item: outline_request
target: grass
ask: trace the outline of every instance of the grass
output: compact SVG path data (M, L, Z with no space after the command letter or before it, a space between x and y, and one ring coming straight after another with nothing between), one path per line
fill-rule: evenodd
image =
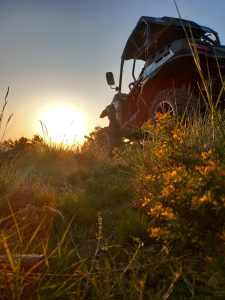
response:
M164 299L221 300L225 298L225 250L225 173L224 112L218 113L211 104L210 91L206 91L206 100L209 104L205 118L193 118L189 124L178 122L167 115L156 115L157 122L148 121L142 129L146 137L142 144L135 142L117 147L113 159L106 159L98 155L95 141L99 128L91 134L82 148L71 149L47 143L38 136L28 139L23 137L15 142L7 141L1 143L0 156L0 299ZM0 126L2 124L8 96L7 92L0 116ZM3 129L2 141L10 118ZM197 51L193 51L193 56L197 55Z
M53 148L44 144L41 151L37 145L28 140L26 146L14 153L15 157L2 158L3 163L0 168L1 192L0 198L1 212L0 266L2 271L0 288L3 299L172 299L223 299L225 295L224 277L225 273L224 265L224 208L225 183L224 158L224 139L219 126L214 128L214 138L210 136L213 126L209 115L204 121L197 119L187 126L182 126L166 115L158 115L158 123L146 123L144 130L148 131L156 137L149 136L141 147L138 143L127 144L116 151L113 159L107 160L86 151L73 151ZM18 149L18 142L11 145L12 149Z

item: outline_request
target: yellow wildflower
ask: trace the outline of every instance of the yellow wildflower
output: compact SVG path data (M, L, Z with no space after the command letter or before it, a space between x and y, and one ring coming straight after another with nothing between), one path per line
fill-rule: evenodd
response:
M155 175L151 175L149 174L144 178L148 181L155 181L156 176Z
M203 259L207 262L210 263L213 261L213 257L211 256L207 256Z
M224 206L225 206L225 195L222 195L221 198L221 200Z
M201 173L202 173L202 167L200 166L195 166L195 170Z
M156 217L159 217L161 215L162 211L162 204L156 204L154 207L150 208L149 213L150 214L151 214Z
M173 219L174 218L174 214L172 210L173 209L168 208L166 210L165 208L161 215L168 219Z
M209 202L213 201L212 200L211 195L211 191L206 191L208 192L204 194L199 200L199 204L201 204L208 201Z
M172 209L170 208L164 208L163 209L162 204L158 204L153 207L149 209L149 214L150 214L155 217L157 218L162 217L169 219L173 219L174 218L174 214Z
M225 230L223 231L222 232L220 236L220 237L224 242L225 240Z
M158 157L162 157L165 156L165 152L163 148L160 148L158 152L156 152L156 156Z
M172 132L172 139L179 142L181 144L183 144L184 140L184 132L179 128L175 128Z
M196 208L197 206L198 208L198 197L197 196L193 196L192 199L191 204L192 202L192 207Z
M157 112L156 114L156 118L157 122L160 122L158 123L162 122L166 122L170 120L171 119L171 115L168 113L163 113Z
M145 197L142 202L141 206L144 207L148 205L150 201L150 199L146 197Z
M171 178L174 178L177 174L178 173L174 170L175 171L172 171L170 175L171 175Z
M212 203L213 203L214 207L218 207L218 203L215 199Z
M176 140L178 137L176 133L174 132L173 131L172 138Z
M177 176L177 172L178 171L174 170L171 172L167 172L163 173L163 178L165 182L166 183L170 183L168 182L172 180Z
M205 168L205 172L206 174L210 174L214 173L216 169L214 165L209 165L211 166L206 166Z
M169 185L165 187L164 187L162 191L162 195L163 197L167 197L171 195L171 194L175 189L173 185Z
M139 280L137 284L140 288L144 288L145 282L142 278L141 280Z
M160 231L160 227L151 227L150 230L150 236L153 237L157 237Z
M184 173L184 169L182 167L178 167L176 168L172 171L171 172L167 172L163 173L163 177L164 181L165 184L169 184L171 181L174 182L178 182L182 181L183 176L182 178L182 176L186 173Z
M207 160L210 156L212 154L212 150L211 149L206 152L202 152L201 154L201 158L204 160Z

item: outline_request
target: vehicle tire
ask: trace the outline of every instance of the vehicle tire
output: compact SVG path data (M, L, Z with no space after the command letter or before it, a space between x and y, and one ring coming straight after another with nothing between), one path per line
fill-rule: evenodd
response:
M186 87L180 88L171 88L162 90L157 93L153 101L150 106L149 111L149 117L154 118L157 112L162 113L169 113L173 117L179 117L177 116L188 118L195 113L200 112L200 105L198 97Z
M97 139L97 149L99 152L99 154L105 157L112 157L112 153L115 147L118 143L118 139L116 135L109 127L104 127L99 133Z

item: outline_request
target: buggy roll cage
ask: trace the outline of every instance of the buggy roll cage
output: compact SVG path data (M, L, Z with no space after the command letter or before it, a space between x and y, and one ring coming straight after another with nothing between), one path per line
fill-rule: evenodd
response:
M118 92L121 93L124 62L127 60L134 59L134 62L132 71L132 75L135 81L136 79L134 73L136 59L145 61L150 53L155 44L157 43L159 39L166 31L170 32L175 31L186 31L191 36L197 36L207 42L214 45L220 45L220 41L217 32L208 27L202 26L192 21L176 18L168 17L156 18L152 17L142 16L139 20L128 39L122 54L121 58L120 71ZM215 40L210 39L207 34L212 34L215 38Z

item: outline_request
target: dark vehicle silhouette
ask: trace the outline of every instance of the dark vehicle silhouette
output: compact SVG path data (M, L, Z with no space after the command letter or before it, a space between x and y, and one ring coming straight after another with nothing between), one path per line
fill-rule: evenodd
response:
M100 118L108 117L109 121L109 126L102 129L98 141L101 151L108 156L121 138L129 138L136 135L140 132L140 128L149 118L153 118L156 112L169 113L174 116L187 114L198 108L200 112L205 109L207 101L203 101L209 97L215 103L217 107L223 107L224 103L225 59L225 46L221 45L218 35L215 31L205 26L201 26L194 22L178 18L164 17L160 18L148 17L142 16L127 41L121 58L119 84L114 88L116 92L111 103L101 112ZM124 93L122 86L125 62L129 60L132 61L132 82L129 83L129 93ZM107 72L106 75L107 82L111 87L115 84L112 72ZM138 76L136 76L136 67L141 61L143 64L143 68Z

